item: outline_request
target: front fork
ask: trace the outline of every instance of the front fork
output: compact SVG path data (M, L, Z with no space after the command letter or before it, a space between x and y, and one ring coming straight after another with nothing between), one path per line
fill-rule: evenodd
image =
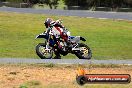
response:
M50 43L47 43L45 49L45 51L49 52L47 53L51 52L51 50L49 44Z

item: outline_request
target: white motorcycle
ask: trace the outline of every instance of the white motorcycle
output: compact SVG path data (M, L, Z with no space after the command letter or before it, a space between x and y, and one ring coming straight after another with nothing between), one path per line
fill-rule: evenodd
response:
M51 34L49 38L49 35L48 38L46 33L42 33L38 35L37 34L36 38L43 38L45 40L44 43L39 43L36 47L36 54L42 59L51 59L53 55L55 49L54 46L56 43L56 46L61 46L60 50L59 48L59 53L64 56L65 56L69 53L75 54L79 59L91 59L92 55L91 49L85 44L84 43L80 43L80 41L86 41L83 37L79 36L69 36L69 43L71 44L67 44L64 40L63 42L63 39L59 39L59 45L57 45L55 40L57 39L52 35ZM68 35L70 35L70 32L67 32Z

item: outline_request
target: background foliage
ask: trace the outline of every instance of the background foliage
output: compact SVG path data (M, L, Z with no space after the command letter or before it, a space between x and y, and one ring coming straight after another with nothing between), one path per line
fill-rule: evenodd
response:
M72 6L77 6L89 8L104 7L109 7L113 9L111 10L114 10L120 8L120 7L125 8L131 8L132 6L132 0L62 0L67 7ZM58 2L61 0L0 0L0 1L15 2L26 2L32 4L38 4L36 3L43 4L47 4L50 8L51 9L56 8L58 4Z

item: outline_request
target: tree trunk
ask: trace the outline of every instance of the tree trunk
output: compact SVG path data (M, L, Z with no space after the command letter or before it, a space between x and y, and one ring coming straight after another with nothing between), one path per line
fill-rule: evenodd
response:
M50 9L52 9L52 4L49 4Z

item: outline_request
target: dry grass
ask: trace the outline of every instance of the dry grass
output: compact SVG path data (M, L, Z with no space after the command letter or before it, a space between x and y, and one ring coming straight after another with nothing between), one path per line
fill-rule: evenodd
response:
M30 65L25 64L17 65L19 64L15 65L10 64L6 65L0 65L0 88L27 88L25 87L30 88L90 88L88 87L97 88L116 88L118 85L118 88L131 88L132 84L132 83L128 84L102 84L98 84L94 85L88 84L83 86L79 86L76 82L75 77L76 79L77 70L78 66L70 65L56 65L52 67L48 67L48 65L41 64L37 65L38 64ZM106 67L99 67L98 65L98 68L93 66L89 68L86 66L85 65L86 71L86 73L91 74L126 74L130 74L132 77L132 71L131 66L120 66L113 68L105 66Z

